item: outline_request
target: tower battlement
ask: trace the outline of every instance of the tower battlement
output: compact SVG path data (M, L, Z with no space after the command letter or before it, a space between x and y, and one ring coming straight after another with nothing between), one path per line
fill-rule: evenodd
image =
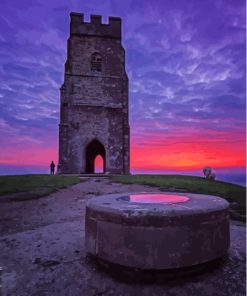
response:
M79 13L71 12L70 15L71 20L70 25L70 36L75 35L99 36L117 39L121 39L121 18L117 17L109 17L109 23L107 24L103 24L102 21L102 16L98 15L91 15L90 18L90 22L85 22L84 19L84 15L83 13Z

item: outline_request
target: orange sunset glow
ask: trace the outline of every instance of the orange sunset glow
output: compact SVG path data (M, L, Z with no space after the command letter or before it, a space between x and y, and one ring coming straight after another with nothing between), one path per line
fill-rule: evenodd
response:
M188 169L201 168L206 165L209 165L215 167L241 167L245 166L245 149L244 140L240 145L235 145L235 143L220 143L207 141L200 143L195 139L191 139L190 143L174 143L166 141L165 137L161 142L161 138L156 138L159 143L155 144L144 142L140 146L136 140L131 146L131 169ZM47 165L47 160L53 159L57 163L57 149L56 145L50 148L45 147L41 147L37 144L33 144L33 146L28 148L23 144L19 144L17 151L15 146L11 147L3 153L2 153L0 161L2 163L7 163L23 165ZM100 169L102 165L102 159L97 156L96 163L96 168Z

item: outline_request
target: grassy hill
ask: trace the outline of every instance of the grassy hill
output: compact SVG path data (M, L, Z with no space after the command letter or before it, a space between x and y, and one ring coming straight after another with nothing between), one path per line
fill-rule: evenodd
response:
M116 182L132 184L143 184L157 187L162 191L171 191L186 192L215 195L224 198L231 203L231 218L245 222L246 212L246 188L241 186L229 183L217 181L211 181L200 177L179 175L129 175L127 176L112 176L108 178L113 182ZM60 189L62 189L82 181L76 176L66 176L34 175L16 175L14 176L0 176L0 201L7 200L19 201L37 198L47 195Z
M117 176L111 177L111 181L132 184L143 184L151 186L159 187L162 191L177 191L186 192L215 195L226 199L230 203L231 207L231 218L239 220L244 222L246 215L246 189L245 187L229 183L218 181L206 180L205 178L193 176L175 175L130 175L126 176Z
M45 175L14 175L12 176L0 176L0 202L2 196L2 200L11 200L16 201L27 200L41 197L49 194L58 190L58 189L65 188L76 183L80 182L79 178L74 176L59 176L53 175L55 176Z

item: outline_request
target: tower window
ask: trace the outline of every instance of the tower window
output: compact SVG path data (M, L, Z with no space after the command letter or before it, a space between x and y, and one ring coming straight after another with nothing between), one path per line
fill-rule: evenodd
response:
M98 53L93 53L91 57L91 71L94 72L102 72L102 58L100 54Z

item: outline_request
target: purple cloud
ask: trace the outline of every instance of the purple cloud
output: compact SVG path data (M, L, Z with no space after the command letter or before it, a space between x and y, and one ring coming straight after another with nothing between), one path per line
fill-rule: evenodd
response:
M38 138L44 145L48 140L57 143L57 136L59 116L59 88L62 84L64 67L66 56L66 44L69 33L69 12L74 11L84 12L87 21L90 13L103 15L103 21L107 22L107 17L111 15L123 17L123 41L126 51L127 71L130 81L130 117L132 141L148 145L146 139L151 137L154 142L158 134L170 135L169 145L173 145L172 136L193 138L211 129L214 133L212 141L220 139L222 144L232 138L233 145L236 140L233 136L237 132L242 146L245 133L245 34L245 4L244 0L172 1L165 0L145 1L128 0L124 1L110 0L100 2L95 0L84 3L78 0L70 2L63 0L53 0L44 2L36 0L12 1L2 0L1 5L0 32L0 121L3 130L7 129L12 135L11 144L14 137L26 137L27 145ZM7 148L10 137L4 133Z

